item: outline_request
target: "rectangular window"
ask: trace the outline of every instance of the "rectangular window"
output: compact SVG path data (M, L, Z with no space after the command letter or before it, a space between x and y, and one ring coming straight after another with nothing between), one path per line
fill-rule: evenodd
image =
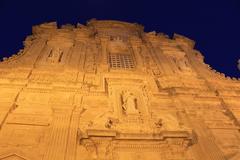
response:
M111 68L114 69L131 69L135 68L135 67L132 55L128 54L109 54L109 63Z

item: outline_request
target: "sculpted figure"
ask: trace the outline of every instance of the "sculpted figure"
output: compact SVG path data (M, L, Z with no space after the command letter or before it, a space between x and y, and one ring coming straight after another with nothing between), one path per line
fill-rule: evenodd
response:
M127 90L128 91L123 91L122 96L122 98L123 102L122 107L126 114L138 114L139 112L137 108L137 100L135 96L131 92Z

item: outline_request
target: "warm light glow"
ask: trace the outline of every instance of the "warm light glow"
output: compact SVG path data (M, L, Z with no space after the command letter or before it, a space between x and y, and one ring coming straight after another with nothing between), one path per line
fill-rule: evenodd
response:
M153 32L144 32L141 25L117 21L105 21L91 20L86 26L82 25L75 26L67 25L58 28L55 22L42 24L33 27L33 35L29 36L24 43L25 47L21 52L0 62L0 160L117 160L235 160L240 159L240 136L239 132L240 106L240 80L232 79L212 69L204 63L202 54L194 48L195 42L186 37L177 34L171 39L166 35Z

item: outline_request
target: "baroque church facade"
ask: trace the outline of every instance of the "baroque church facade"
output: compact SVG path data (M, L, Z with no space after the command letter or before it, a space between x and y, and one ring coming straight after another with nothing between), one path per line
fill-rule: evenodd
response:
M24 43L24 49L17 54L3 60L0 64L0 160L240 160L240 80L226 76L214 70L208 65L204 63L204 58L201 53L194 48L194 42L186 37L176 34L171 38L162 33L150 32L146 33L141 25L118 21L96 20L91 20L85 25L64 25L58 28L55 22L42 24L33 27L33 34L27 37Z

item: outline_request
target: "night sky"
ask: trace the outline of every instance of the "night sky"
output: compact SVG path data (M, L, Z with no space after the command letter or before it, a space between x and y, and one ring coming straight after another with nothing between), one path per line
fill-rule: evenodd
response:
M196 41L196 47L205 57L205 62L209 64L218 71L224 73L229 76L240 78L240 72L237 68L237 60L240 59L240 0L186 0L125 0L70 0L0 0L0 58L9 56L15 53L23 47L22 42L26 36L31 34L31 30L32 26L46 22L57 21L59 25L68 23L73 24L80 23L85 24L87 20L92 18L101 19L108 19L139 23L145 26L145 31L150 31L163 32L172 37L173 33L182 34Z

